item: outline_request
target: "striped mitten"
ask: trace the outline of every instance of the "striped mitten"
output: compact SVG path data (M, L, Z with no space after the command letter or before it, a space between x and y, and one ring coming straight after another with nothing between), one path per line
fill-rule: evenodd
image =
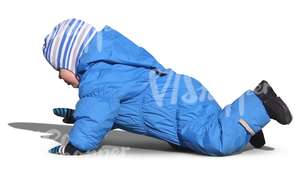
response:
M73 109L65 108L55 108L54 107L53 112L56 116L63 117L63 122L68 124L72 124L75 123L75 119L73 115L74 114L74 110Z
M49 153L63 155L81 155L87 152L78 149L70 143L69 143L65 145L60 145L53 148L49 150Z

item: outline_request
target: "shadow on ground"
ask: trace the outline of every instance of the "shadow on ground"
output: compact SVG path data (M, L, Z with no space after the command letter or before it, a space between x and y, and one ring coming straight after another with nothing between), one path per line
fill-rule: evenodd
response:
M145 153L158 154L162 152L178 152L192 154L196 154L189 151L176 150L171 147L167 142L161 140L146 136L136 134L120 130L112 130L106 137L103 142L103 145L101 149L108 151L119 151L119 152L123 150L126 154L131 153L131 154L138 153ZM66 141L66 137L68 133L72 126L68 125L51 124L41 123L19 122L14 122L7 124L14 128L33 131L37 132L46 133L46 135L42 135L41 138L51 139L59 143L62 143ZM271 147L265 146L258 150L271 151L275 149ZM241 152L250 151L255 151L251 145L249 145Z

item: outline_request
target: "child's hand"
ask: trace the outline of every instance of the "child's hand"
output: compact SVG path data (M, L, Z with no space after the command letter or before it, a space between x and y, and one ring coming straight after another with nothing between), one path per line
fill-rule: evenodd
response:
M48 152L54 154L59 154L63 155L64 153L64 146L63 145L59 145L59 146L54 147L49 150Z
M73 116L74 111L73 109L65 108L54 108L53 111L54 114L60 117L63 117L63 122L68 124L72 124L76 121L75 120Z
M61 145L54 147L48 151L49 153L63 155L81 155L87 152L78 149L70 143L69 143L65 145Z

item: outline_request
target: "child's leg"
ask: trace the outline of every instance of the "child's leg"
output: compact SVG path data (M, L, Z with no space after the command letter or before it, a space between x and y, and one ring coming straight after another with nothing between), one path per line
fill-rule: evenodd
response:
M270 120L270 118L277 120L280 124L287 124L291 122L292 118L288 108L285 104L274 92L267 82L263 81L260 85L268 86L266 90L262 93L257 88L255 91L248 91L245 93L230 105L226 106L223 110L215 114L204 126L200 127L201 123L197 123L197 120L186 127L181 134L184 145L193 150L199 152L211 155L228 155L240 151L246 146L250 139L250 137L258 133L257 136L261 138L262 134L261 130Z
M230 105L226 106L222 111L218 113L214 116L203 126L199 127L196 119L193 124L189 125L183 134L183 140L186 146L198 152L207 154L212 155L228 155L237 152L241 150L246 146L249 141L251 136L260 131L270 120L270 119L262 103L259 98L255 95L253 91L248 91Z

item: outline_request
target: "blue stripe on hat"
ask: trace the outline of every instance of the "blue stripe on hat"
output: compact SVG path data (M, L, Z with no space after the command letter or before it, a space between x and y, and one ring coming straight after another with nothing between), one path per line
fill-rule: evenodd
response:
M61 67L60 64L62 58L64 61L65 57L64 58L61 54L63 48L65 44L65 41L70 29L75 21L75 19L71 19L70 23L69 23L64 32L61 42L59 43L59 47L57 57L57 67Z
M74 26L71 32L70 37L69 36L67 43L66 42L67 47L66 45L63 55L64 59L63 62L63 66L66 67L67 67L66 65L68 61L68 57L67 57L69 49L70 50L72 38L74 37L74 34L78 28L79 25L81 21L77 20L76 20L74 24Z
M63 41L64 37L68 34L68 31L70 28L71 23L73 19L69 19L71 20L66 20L66 22L62 29L63 30L60 30L57 36L56 35L57 39L58 42L57 43L56 50L53 50L54 53L55 51L55 55L52 55L55 57L53 57L56 63L55 66L56 64L56 69L60 69L61 68L60 63L63 59L59 53L64 44L64 39Z
M77 25L76 31L75 31L73 36L71 40L71 42L69 48L67 52L66 67L69 67L70 59L71 52L73 48L74 44L75 41L78 35L78 32L79 34L81 28L84 24L83 20L82 22L81 20L78 26Z

